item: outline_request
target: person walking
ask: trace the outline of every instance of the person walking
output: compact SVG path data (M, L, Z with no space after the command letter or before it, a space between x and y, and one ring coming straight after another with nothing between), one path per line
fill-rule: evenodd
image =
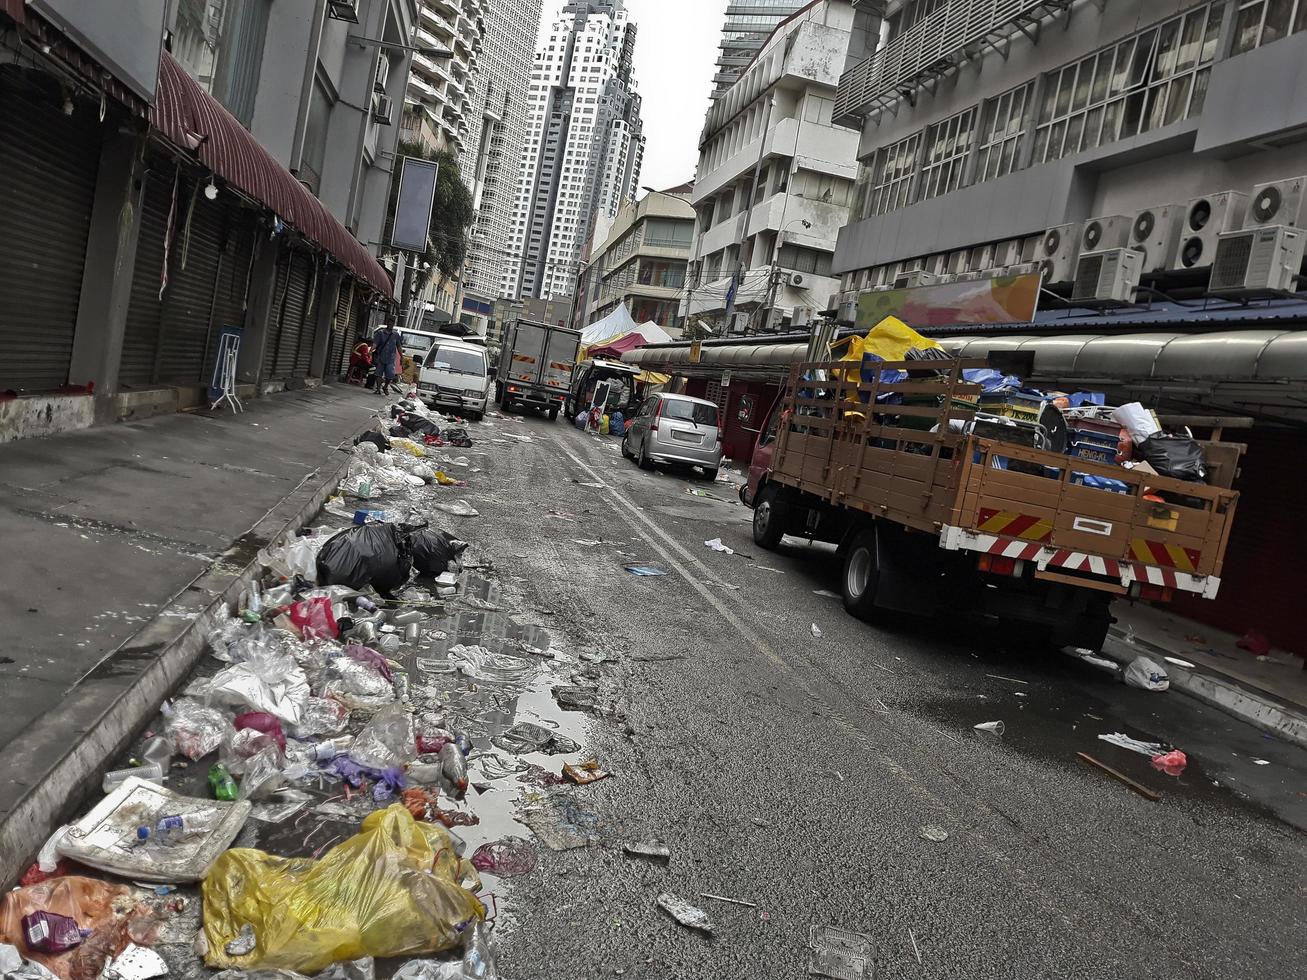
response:
M373 361L376 366L378 378L378 392L384 395L390 394L391 385L395 383L398 376L397 364L399 360L401 345L401 337L392 324L386 323L380 326L373 338Z

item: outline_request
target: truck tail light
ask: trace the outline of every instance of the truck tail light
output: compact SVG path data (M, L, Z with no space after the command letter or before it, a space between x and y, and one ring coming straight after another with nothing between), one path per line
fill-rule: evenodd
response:
M999 575L1014 577L1021 577L1024 573L1025 561L1009 557L988 555L981 555L978 560L978 569L983 572Z
M1150 584L1140 584L1138 596L1142 599L1152 601L1170 602L1173 597L1173 591L1172 589Z

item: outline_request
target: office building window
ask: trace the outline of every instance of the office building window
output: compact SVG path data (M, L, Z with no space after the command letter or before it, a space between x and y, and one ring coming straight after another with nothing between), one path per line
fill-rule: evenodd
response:
M921 133L916 133L892 145L877 152L869 214L883 214L908 204L912 181L918 168L921 139Z
M777 265L782 269L822 276L830 276L832 257L831 253L794 245L783 245L779 251Z
M1174 18L1047 76L1036 133L1034 164L1138 135L1200 113L1218 44L1222 13L1221 4L1208 4Z
M1253 0L1239 3L1235 21L1233 54L1240 54L1307 28L1307 0Z
M173 41L173 54L187 73L229 110L247 128L253 119L269 16L270 0L179 0L176 29Z
M974 139L975 109L971 108L927 128L925 140L925 151L919 200L924 200L948 193L962 186L964 170Z
M977 171L977 181L992 180L1010 173L1018 167L1020 146L1027 129L1033 81L988 101L985 106L980 132Z
M646 221L644 244L655 247L669 247L690 246L693 236L693 222L686 220L679 220L651 218Z

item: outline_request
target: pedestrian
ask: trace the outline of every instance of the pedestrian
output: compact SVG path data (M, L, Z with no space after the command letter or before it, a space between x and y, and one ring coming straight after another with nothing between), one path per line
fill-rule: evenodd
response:
M348 377L349 383L356 384L362 384L370 372L372 365L372 356L371 347L367 340L361 340L356 346L351 354Z
M379 384L378 391L384 395L390 394L391 385L395 383L398 376L398 362L401 344L401 337L391 324L384 322L376 332L373 339L373 361L376 366Z

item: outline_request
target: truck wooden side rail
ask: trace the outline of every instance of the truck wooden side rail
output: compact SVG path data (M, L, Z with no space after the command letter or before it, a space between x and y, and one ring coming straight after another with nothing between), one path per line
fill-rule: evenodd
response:
M929 612L979 599L984 614L1042 623L1099 643L1108 623L1107 602L1116 594L1166 600L1177 590L1214 597L1238 495L1230 488L1182 481L1086 460L991 437L999 428L980 426L986 435L971 432L981 388L962 379L964 370L987 367L985 360L955 359L883 363L873 379L862 381L858 362L811 362L794 366L782 398L770 466L753 494L756 539L767 547L787 532L839 543L846 559L845 605L861 616L882 608ZM909 372L907 381L881 381L881 373ZM877 400L894 394L894 403Z

